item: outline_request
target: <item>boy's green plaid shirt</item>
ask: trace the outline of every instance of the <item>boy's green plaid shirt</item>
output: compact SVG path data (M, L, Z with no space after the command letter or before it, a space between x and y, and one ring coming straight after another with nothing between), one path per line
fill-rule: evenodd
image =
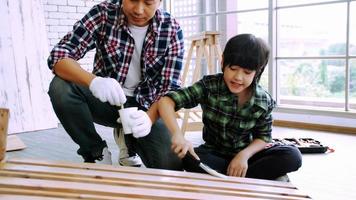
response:
M219 151L222 155L229 156L233 156L251 143L253 139L258 138L267 142L271 141L272 122L272 117L271 112L275 106L275 102L270 95L262 87L258 85L250 101L246 102L242 108L238 108L238 97L234 94L230 92L223 79L223 74L219 74L206 76L202 79L191 86L166 94L176 102L176 110L183 108L192 108L200 104L203 111L203 137L206 146Z

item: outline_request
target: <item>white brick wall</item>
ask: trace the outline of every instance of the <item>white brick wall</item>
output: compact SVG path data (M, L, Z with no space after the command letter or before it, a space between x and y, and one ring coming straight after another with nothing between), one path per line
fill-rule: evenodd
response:
M95 5L99 3L104 0L42 0L43 7L45 16L46 27L48 39L50 45L49 49L52 49L58 42L67 32L71 30L74 23L80 19ZM94 56L94 52L92 51L87 53L87 55L79 61L79 62L84 69L91 71L93 63Z

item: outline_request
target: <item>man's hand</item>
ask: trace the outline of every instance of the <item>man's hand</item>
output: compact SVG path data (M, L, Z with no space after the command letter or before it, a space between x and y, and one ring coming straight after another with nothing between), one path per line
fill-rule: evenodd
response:
M152 124L152 122L150 118L147 113L141 110L137 110L137 111L132 113L130 116L131 119L129 125L132 129L133 135L135 138L138 138L146 136L150 133Z
M89 86L89 88L93 95L97 98L102 102L108 102L112 105L120 106L126 102L126 97L122 88L118 81L112 78L95 77L91 82Z

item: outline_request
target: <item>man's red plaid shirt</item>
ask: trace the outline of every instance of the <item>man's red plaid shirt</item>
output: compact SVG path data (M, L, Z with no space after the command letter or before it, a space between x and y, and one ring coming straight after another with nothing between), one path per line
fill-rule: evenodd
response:
M134 49L134 40L128 28L126 18L121 9L121 1L114 1L105 1L95 6L80 20L73 26L73 30L63 37L57 45L53 48L48 59L48 65L50 69L60 60L64 58L71 58L75 60L79 60L90 50L95 49L96 51L94 62L93 73L98 76L116 78L121 85L125 82ZM182 31L178 23L167 13L158 9L148 28L142 50L141 61L142 79L135 91L136 98L141 105L147 108L170 90L174 90L180 87L180 82L179 77L181 72L184 49L183 36Z

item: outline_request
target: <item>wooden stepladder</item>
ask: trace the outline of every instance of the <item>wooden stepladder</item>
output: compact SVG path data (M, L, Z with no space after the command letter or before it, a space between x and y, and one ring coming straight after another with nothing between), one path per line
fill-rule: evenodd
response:
M216 31L204 31L198 35L190 37L191 43L184 68L182 79L182 85L186 86L188 78L188 74L190 67L190 63L192 59L194 48L196 52L195 64L190 84L192 84L197 81L200 77L202 69L202 60L205 59L207 64L207 74L215 74L218 70L216 67L216 61L219 61L220 64L222 60L222 51L220 46L218 37L220 33ZM202 121L201 123L202 114L201 110L197 108L191 109L185 109L178 113L179 117L183 118L181 130L184 134L187 131L197 131L202 129Z

